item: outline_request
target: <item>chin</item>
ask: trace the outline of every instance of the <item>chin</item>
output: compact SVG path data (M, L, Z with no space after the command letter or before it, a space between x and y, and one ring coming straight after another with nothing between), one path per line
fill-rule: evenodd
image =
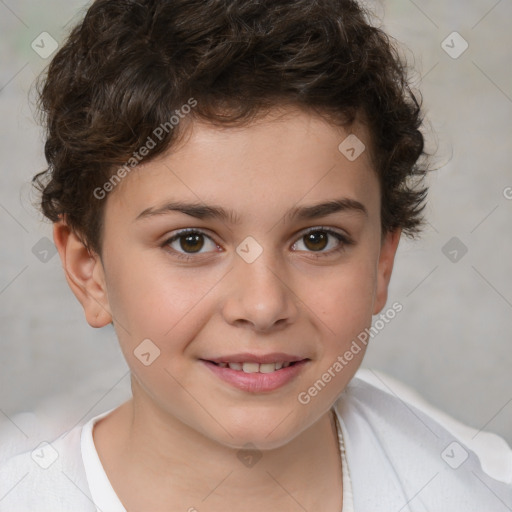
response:
M223 445L237 451L255 450L264 451L275 450L287 445L294 437L292 434L287 432L283 435L273 436L274 435L269 436L268 432L259 431L249 434L231 437L228 437L219 442Z
M258 412L248 413L230 422L225 414L222 424L227 431L222 430L221 439L217 439L221 444L237 450L247 448L247 445L251 445L261 450L270 450L279 448L287 444L300 434L304 428L303 421L293 418L292 414L288 416L289 411L284 411L277 417L274 411L268 411L268 416L262 411Z

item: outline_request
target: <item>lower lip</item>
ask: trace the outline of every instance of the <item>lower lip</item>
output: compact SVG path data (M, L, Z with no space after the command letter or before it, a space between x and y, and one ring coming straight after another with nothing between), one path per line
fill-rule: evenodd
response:
M274 391L294 379L303 369L310 360L303 360L288 367L268 373L262 373L258 372L252 373L246 373L241 370L233 370L228 367L224 368L217 365L209 361L201 360L213 373L226 382L241 390L254 393Z

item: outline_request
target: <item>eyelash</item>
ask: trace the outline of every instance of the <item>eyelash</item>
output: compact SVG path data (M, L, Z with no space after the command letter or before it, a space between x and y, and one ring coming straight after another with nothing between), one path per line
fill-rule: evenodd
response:
M323 232L333 236L335 238L340 242L336 248L326 252L322 252L308 251L316 258L326 257L343 251L348 246L354 245L354 241L346 235L340 233L331 229L320 226L311 228L302 234L297 240L298 241L302 239L311 233L319 232ZM168 247L173 242L188 234L200 234L208 238L215 243L213 239L203 231L197 228L188 228L178 232L163 243L162 247ZM193 254L182 253L173 249L171 249L173 256L186 261L196 258Z

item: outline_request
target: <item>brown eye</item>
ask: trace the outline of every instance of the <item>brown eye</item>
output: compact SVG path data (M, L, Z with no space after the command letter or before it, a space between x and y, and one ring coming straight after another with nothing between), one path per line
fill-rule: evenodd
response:
M202 254L214 251L218 246L209 236L202 232L195 229L187 229L179 232L167 240L163 245L171 249L171 252L178 257L188 257L188 255ZM208 243L210 246L208 249Z
M312 251L319 251L324 250L328 243L328 236L324 232L320 231L315 231L309 233L303 237L305 241L305 245Z
M179 237L180 243L180 247L186 252L199 252L204 245L203 234L188 234L186 235L182 235Z
M310 230L305 234L293 245L294 249L311 253L316 257L329 256L344 250L348 246L354 243L348 236L330 229L318 227ZM304 245L305 249L295 247L300 244Z

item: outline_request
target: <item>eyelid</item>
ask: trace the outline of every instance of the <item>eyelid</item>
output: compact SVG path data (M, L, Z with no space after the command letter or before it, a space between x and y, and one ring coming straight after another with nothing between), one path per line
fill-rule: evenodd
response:
M342 236L347 239L351 238L344 230L340 230L335 228L326 226L320 226L313 226L300 231L296 234L302 234L302 237L303 236L311 232L322 231L328 232L329 233L333 233Z

